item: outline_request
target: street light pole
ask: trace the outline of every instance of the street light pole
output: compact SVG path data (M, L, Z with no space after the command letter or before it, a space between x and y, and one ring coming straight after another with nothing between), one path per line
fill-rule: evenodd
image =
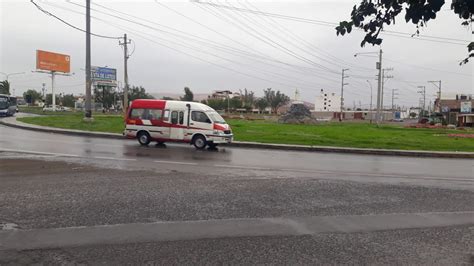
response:
M24 74L26 73L24 72L8 73L0 72L2 74L6 76L6 81L9 82L9 76ZM14 89L13 90L13 96L15 96Z

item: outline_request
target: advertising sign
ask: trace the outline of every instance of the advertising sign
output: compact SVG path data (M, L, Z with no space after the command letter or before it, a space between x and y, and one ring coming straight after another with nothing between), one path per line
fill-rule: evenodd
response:
M36 50L36 68L40 70L54 71L68 73L70 72L70 56L62 54L50 52L40 50Z
M91 71L91 77L92 81L101 84L115 84L116 78L116 69L111 68L103 67L92 66Z
M466 101L468 102L461 102L460 107L460 112L463 113L470 113L472 109L472 105L471 101Z
M447 106L442 106L442 108L441 108L443 113L447 113L450 112L450 108Z

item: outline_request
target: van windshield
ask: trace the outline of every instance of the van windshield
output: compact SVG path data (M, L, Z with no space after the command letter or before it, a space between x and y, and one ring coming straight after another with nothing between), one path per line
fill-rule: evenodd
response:
M224 123L226 123L224 119L216 112L214 111L209 111L211 112L206 112L207 114L214 123L226 124Z

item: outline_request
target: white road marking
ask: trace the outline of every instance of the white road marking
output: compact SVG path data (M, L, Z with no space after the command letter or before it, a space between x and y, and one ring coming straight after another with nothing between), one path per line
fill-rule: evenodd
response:
M98 159L111 160L131 161L137 161L137 159L124 158L108 157L96 156L92 158Z
M20 230L0 230L0 250L46 249L98 245L171 241L243 237L286 236L314 235L324 233L351 233L381 231L421 228L429 228L466 225L472 225L474 220L474 211L466 211L464 212L411 213L374 214L368 215L319 216L305 217L261 218L245 218L187 221L166 221L151 223L140 223L59 228Z
M0 148L0 151L13 152L23 153L36 154L53 156L68 157L81 157L78 155L70 154L56 153L46 152L34 151L24 150L8 149Z
M234 165L228 165L216 164L212 166L224 168L248 169L253 170L277 170L279 169L270 168L254 167L250 166Z
M155 160L154 162L158 163L173 164L189 165L199 165L196 163L180 162L178 161L169 161Z

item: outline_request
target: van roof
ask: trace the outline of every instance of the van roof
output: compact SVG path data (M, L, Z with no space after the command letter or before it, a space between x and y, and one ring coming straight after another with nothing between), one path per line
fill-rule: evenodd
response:
M133 100L130 107L135 108L153 108L164 109L165 107L170 108L178 108L182 109L187 108L185 105L190 104L192 109L196 110L196 109L204 111L215 111L212 108L204 104L196 102L182 101L169 100L149 99L136 99L138 100Z

